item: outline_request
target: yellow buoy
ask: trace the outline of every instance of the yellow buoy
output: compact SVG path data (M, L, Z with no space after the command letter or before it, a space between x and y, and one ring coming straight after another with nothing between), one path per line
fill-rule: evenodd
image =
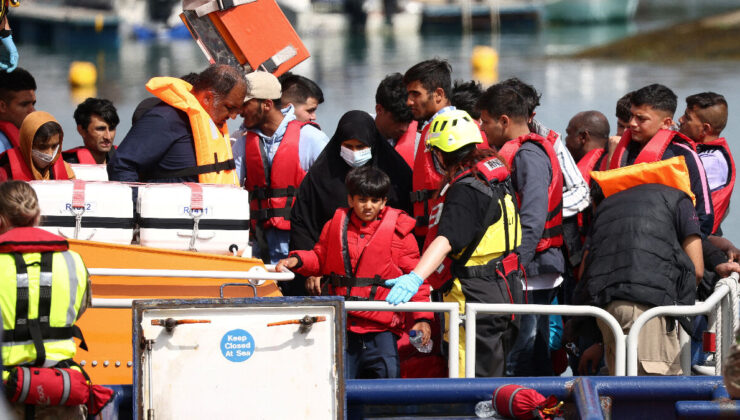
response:
M95 65L90 62L83 62L75 61L70 64L69 75L69 82L72 87L82 87L93 86L96 84L97 76L97 71Z
M471 61L474 79L475 78L485 85L495 83L498 78L498 65L499 57L497 51L493 48L489 46L474 46L472 53Z

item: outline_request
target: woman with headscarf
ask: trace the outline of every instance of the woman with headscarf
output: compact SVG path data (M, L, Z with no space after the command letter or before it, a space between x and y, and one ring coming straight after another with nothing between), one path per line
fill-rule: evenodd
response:
M51 114L43 111L37 111L26 116L20 128L19 143L19 148L10 149L0 156L0 183L9 179L26 181L39 180L58 180L75 179L74 173L69 165L61 159L62 142L64 134L61 126Z
M334 135L308 172L300 186L291 213L291 250L311 250L318 240L323 226L333 215L337 208L347 206L347 190L345 184L346 175L354 167L371 165L382 170L390 177L391 185L387 206L410 212L410 195L412 184L412 172L403 159L383 137L378 131L372 117L366 111L348 111L341 117ZM306 295L304 282L297 280L282 286L284 295Z

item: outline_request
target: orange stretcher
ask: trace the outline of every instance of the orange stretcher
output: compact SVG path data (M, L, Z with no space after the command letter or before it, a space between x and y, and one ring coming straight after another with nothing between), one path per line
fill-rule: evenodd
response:
M278 5L275 0L197 0L184 3L184 11L180 16L195 40L211 63L219 63L242 67L246 73L257 70L267 71L278 76L289 70L310 56L308 51Z

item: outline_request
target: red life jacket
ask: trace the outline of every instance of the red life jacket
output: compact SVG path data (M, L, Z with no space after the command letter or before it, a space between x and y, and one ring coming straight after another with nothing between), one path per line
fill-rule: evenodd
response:
M635 159L634 164L655 162L662 159L667 147L672 143L683 143L689 147L695 152L696 148L695 143L687 137L677 132L670 130L660 129L643 148ZM608 168L613 169L619 168L627 165L627 155L626 151L627 147L631 141L632 136L630 130L625 130L623 135L610 160Z
M290 230L290 212L295 200L295 195L299 186L306 174L300 165L299 151L300 137L300 130L305 126L310 124L318 128L317 124L310 122L302 122L295 120L288 123L283 137L274 156L270 170L266 171L267 158L260 143L259 135L249 131L246 136L245 155L247 171L245 187L250 193L250 208L253 230L259 222L261 228L276 228L282 230ZM269 177L269 186L267 181Z
M710 142L696 143L696 147L698 152L713 150L720 150L727 162L730 172L727 183L722 187L711 192L711 198L713 203L715 214L713 229L712 233L716 233L729 207L731 196L734 188L735 178L735 164L729 147L725 138L719 138Z
M604 157L606 152L604 148L596 148L587 153L578 161L577 166L587 186L590 186L591 174L592 171L601 171L606 170L607 163ZM599 164L599 169L595 168L597 164Z
M20 148L19 137L19 128L13 124L7 121L0 121L0 129L6 136L11 143L13 148Z
M16 180L30 181L35 180L30 169L20 154L20 149L14 148L5 152L9 165L11 179ZM50 169L51 173L51 179L58 180L68 180L69 176L63 160L60 156L52 165Z
M481 175L485 178L488 183L497 183L502 182L509 177L510 172L497 157L492 157L476 163L476 168ZM446 257L442 264L425 280L435 289L441 289L452 277L451 269L453 261L450 257ZM432 209L432 214L430 218L429 232L427 234L423 248L426 249L437 236L440 218L446 197L443 192L439 198L440 202ZM446 192L455 183L472 175L472 170L469 169L462 172L454 178L444 190Z
M330 295L344 296L346 300L384 300L391 289L383 285L384 280L396 278L404 274L392 259L391 246L399 217L408 217L401 211L387 206L381 214L381 222L364 248L360 252L356 265L352 267L347 241L347 232L352 210L347 208L338 209L329 223L328 238L326 250L326 260L322 266L323 274L328 281L327 286ZM348 313L348 330L356 332L380 331L390 329L400 330L403 325L403 315L397 312L353 311ZM354 271L349 274L347 270Z
M552 172L552 178L548 190L548 211L542 235L536 247L536 252L541 252L548 248L561 246L563 243L562 226L562 191L563 177L557 156L551 143L546 139L534 133L530 133L509 141L499 150L499 155L503 158L512 169L513 172L517 169L513 167L514 158L522 144L527 141L531 141L543 148L549 158ZM517 191L518 202L521 207L521 199Z
M69 155L73 155L77 157L78 163L83 164L97 164L89 149L83 146L81 146L62 152L64 158L68 157ZM113 146L114 150L117 146Z
M414 150L417 133L418 122L414 120L409 125L406 131L396 144L395 147L396 152L399 153L409 166L410 168L414 168Z
M0 236L0 253L7 253L16 252L20 253L53 252L60 252L68 250L68 243L66 239L42 229L34 227L17 227L8 231Z

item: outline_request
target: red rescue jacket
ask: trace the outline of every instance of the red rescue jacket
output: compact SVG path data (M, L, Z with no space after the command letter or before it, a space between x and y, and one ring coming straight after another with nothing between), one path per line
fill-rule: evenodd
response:
M607 164L605 156L606 150L603 148L596 148L587 153L578 161L577 166L586 184L590 186L591 176L591 171L601 171L606 170ZM598 163L598 168L596 167Z
M0 121L0 130L4 133L11 143L14 148L20 148L19 137L19 128L13 124L7 121Z
M409 166L410 168L414 167L414 150L417 133L418 122L414 120L409 125L406 131L396 144L395 147L396 152L399 153Z
M4 154L7 161L7 168L9 172L10 179L17 180L30 181L34 180L33 174L25 162L20 154L20 149L14 148L6 151ZM50 170L51 172L51 178L55 180L68 180L69 176L64 161L59 157L53 164ZM0 158L3 162L5 159Z
M540 252L552 247L559 247L563 244L562 225L562 191L563 177L557 157L551 142L544 138L534 133L529 134L507 142L499 151L499 155L503 158L512 169L512 171L517 171L513 166L514 158L519 149L524 142L530 141L534 142L544 149L550 161L552 172L552 178L548 190L548 212L542 236L539 241L536 248L536 252ZM521 206L521 199L518 200Z
M668 146L672 143L683 143L688 146L696 153L696 145L692 140L680 133L670 130L660 129L642 149L635 160L633 164L655 162L661 160ZM610 169L614 169L625 166L627 162L627 155L626 151L627 147L631 141L632 135L631 130L625 130L623 135L613 154L608 167Z
M267 159L261 146L259 136L251 131L246 134L245 156L247 169L245 187L250 193L250 208L253 230L258 222L262 228L276 228L282 230L290 230L290 223L289 219L291 208L295 200L295 194L306 173L301 167L299 155L300 132L301 128L308 124L318 127L315 123L294 120L288 123L286 130L273 159L271 168L266 170Z
M89 149L83 146L74 148L65 151L61 154L66 162L68 155L73 155L77 157L78 163L83 164L97 164ZM116 147L114 145L114 150Z
M375 226L375 231L362 231L355 225L362 223L350 220L352 210L348 208L338 208L333 217L324 227L319 241L312 251L292 251L290 256L298 256L304 264L296 271L305 276L321 274L326 282L329 295L343 296L348 300L384 300L391 289L383 285L384 280L396 278L411 270L418 260L418 252L415 240L411 234L416 221L403 212L386 206L381 212L378 220L369 223ZM348 313L348 330L358 333L392 331L400 336L404 330L404 314L395 312L353 311ZM429 286L425 282L411 301L429 301ZM433 313L415 313L414 319L433 319ZM358 238L364 238L370 234L370 240L358 242L365 245L357 249Z
M719 138L710 142L696 143L696 148L698 152L713 150L720 150L727 162L730 172L727 183L722 187L715 190L711 191L711 197L715 211L714 222L712 233L716 233L729 207L731 196L734 189L735 177L736 174L734 160L727 142L725 138Z

